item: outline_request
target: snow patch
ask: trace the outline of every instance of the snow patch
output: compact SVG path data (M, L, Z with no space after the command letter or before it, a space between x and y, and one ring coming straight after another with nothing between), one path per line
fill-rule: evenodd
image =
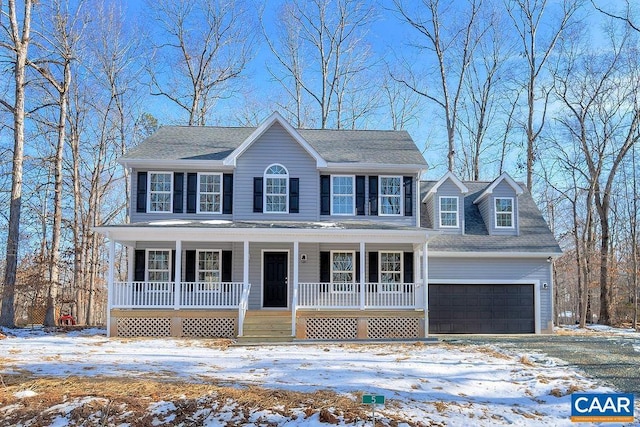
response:
M167 226L184 225L191 224L191 221L177 220L168 220L164 221L153 221L149 223L149 225L156 226Z
M37 396L39 394L32 390L23 390L25 391L20 391L13 394L15 398L21 399L31 397Z
M210 225L220 225L231 224L232 222L233 221L225 220L203 220L205 221L200 221L201 224Z

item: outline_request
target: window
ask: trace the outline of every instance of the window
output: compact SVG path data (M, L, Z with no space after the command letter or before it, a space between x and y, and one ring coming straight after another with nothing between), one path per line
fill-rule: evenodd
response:
M495 220L496 228L513 228L513 198L495 198Z
M149 212L171 212L172 208L172 194L173 174L169 172L149 172L149 205L150 207Z
M402 204L402 177L380 177L379 192L380 215L401 215L402 209L401 202Z
M284 213L288 212L288 172L282 165L276 164L267 168L265 172L265 212Z
M354 259L355 261L355 252L331 252L331 281L333 285L333 292L351 292L354 290L355 272L354 270L355 266Z
M198 250L197 254L196 276L199 283L204 283L205 288L202 290L207 290L220 291L221 273L221 252L212 250Z
M354 209L355 205L354 202L355 176L349 176L335 175L331 177L331 190L332 194L331 205L332 215L355 215Z
M222 178L222 174L198 174L198 213L221 213L222 203L222 189L221 184Z
M383 292L400 292L401 290L400 286L403 282L402 273L402 252L379 252L379 267L380 271L379 274L381 286L380 291Z
M171 281L170 263L171 251L169 250L147 250L147 280L151 282L167 282Z
M440 206L440 227L458 227L458 197L443 197L445 196L439 198Z

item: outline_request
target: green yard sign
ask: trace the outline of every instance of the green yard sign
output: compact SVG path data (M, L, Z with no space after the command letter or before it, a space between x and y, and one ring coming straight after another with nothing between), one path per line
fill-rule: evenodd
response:
M385 403L385 397L382 395L370 395L366 394L362 396L362 403L365 404L380 404L380 405Z

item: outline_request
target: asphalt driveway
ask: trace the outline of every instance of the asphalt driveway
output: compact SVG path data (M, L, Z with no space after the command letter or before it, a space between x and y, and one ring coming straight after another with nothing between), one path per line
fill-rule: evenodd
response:
M591 376L602 381L620 392L631 393L640 399L640 333L632 334L591 333L566 335L561 334L549 335L512 335L490 336L434 335L442 341L451 343L493 344L503 348L516 351L520 350L533 351L566 361L570 365L578 367Z

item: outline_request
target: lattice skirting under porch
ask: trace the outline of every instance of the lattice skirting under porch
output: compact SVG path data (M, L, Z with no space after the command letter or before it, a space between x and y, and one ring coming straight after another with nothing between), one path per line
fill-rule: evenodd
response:
M182 337L205 338L235 338L237 334L237 313L226 315L218 315L210 317L202 313L192 316L179 316L173 313L160 313L146 316L142 313L136 313L132 315L126 315L129 313L120 313L112 317L110 326L111 336L124 337Z
M302 339L335 340L370 339L389 339L393 338L408 339L424 337L424 320L413 313L407 316L402 316L403 313L398 313L398 316L391 317L381 316L342 316L338 313L331 313L325 316L317 312L307 317L304 313L300 313L297 322L297 338Z

